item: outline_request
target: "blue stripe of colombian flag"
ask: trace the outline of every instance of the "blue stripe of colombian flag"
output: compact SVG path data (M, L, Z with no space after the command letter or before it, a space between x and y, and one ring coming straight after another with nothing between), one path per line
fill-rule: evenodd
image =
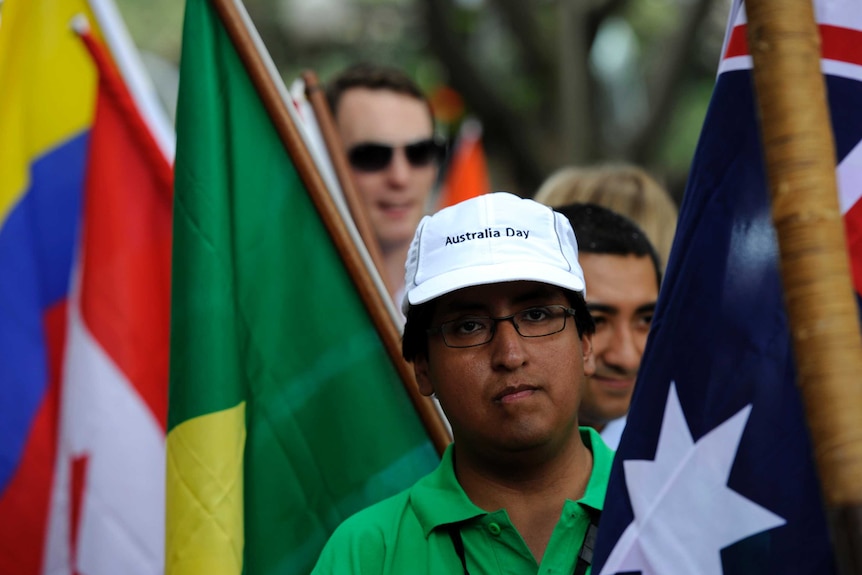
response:
M51 311L63 307L69 288L69 277L81 203L81 185L87 140L86 131L35 159L31 163L30 182L19 202L9 211L0 234L0 355L0 489L5 489L18 465L35 414L47 392L49 379L47 330L63 327L56 322L49 322ZM51 339L63 337L55 332Z
M95 105L96 72L88 53L68 24L77 13L95 22L85 0L15 0L4 3L0 40L0 172L0 517L21 519L14 521L0 521L0 573L32 574L39 570L56 445L57 395L66 325L65 308L80 217L86 150Z

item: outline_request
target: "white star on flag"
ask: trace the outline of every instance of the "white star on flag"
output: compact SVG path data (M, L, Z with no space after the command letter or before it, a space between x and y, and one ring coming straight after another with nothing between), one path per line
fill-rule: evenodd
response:
M694 443L679 401L674 382L671 383L654 461L642 460L623 461L627 488L635 517L615 545L600 575L609 575L621 572L641 571L642 575L722 575L720 549L752 535L785 524L784 519L730 489L726 485L742 434L751 411L750 404Z

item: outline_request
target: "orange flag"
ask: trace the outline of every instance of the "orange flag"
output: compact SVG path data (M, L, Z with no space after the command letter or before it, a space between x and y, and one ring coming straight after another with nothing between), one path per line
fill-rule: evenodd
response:
M478 120L469 117L462 124L454 151L438 201L437 210L473 197L489 192L491 188L484 151L481 140L482 128Z

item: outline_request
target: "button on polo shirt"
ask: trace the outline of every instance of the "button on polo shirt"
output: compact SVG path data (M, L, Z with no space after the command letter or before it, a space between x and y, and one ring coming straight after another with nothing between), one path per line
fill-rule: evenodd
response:
M334 533L322 552L314 574L441 574L463 573L463 568L447 530L450 524L458 524L464 544L467 565L471 575L490 574L496 575L533 573L569 575L573 572L577 553L584 539L591 512L602 510L613 454L593 429L581 428L581 437L593 454L593 469L584 496L576 501L567 500L539 566L504 509L488 513L472 503L455 478L451 444L446 450L439 466L407 490L357 513L345 521Z

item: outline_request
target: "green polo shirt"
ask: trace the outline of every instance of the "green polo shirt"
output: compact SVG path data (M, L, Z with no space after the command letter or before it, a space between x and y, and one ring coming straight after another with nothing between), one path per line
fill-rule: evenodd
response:
M446 527L447 523L460 523L468 569L471 575L490 574L522 574L533 573L569 575L574 571L576 559L590 521L587 509L602 510L614 452L608 448L593 429L581 427L581 438L593 454L593 469L584 496L576 501L567 500L545 552L541 565L537 564L531 552L511 522L505 509L487 512L473 504L461 487L454 474L451 445L447 448L438 467L407 490L356 513L338 527L322 551L312 575L329 574L399 575L406 574L463 574L463 568Z

